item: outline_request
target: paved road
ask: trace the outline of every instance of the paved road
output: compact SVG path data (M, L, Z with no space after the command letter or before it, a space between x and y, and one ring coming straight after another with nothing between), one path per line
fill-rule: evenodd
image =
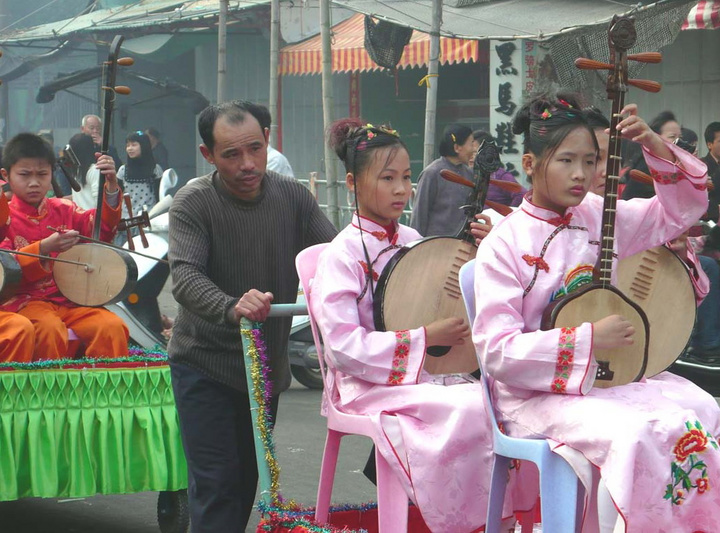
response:
M0 533L154 533L159 531L156 519L157 492L125 495L101 496L76 500L32 499L10 502L0 502ZM325 419L319 415L320 393L306 389L294 382L292 388L282 395L275 438L278 457L281 468L281 492L287 498L292 498L304 505L314 505L325 434ZM333 501L361 503L375 499L374 488L360 472L370 451L371 441L357 437L346 437L342 444ZM254 531L260 517L255 516L247 530Z

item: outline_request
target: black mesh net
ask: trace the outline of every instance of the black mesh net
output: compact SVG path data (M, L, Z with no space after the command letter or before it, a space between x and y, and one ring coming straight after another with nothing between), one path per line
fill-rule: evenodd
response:
M371 16L365 16L365 34L364 45L371 59L380 66L390 69L395 69L401 58L405 47L409 42L412 35L412 28L405 27L383 20L375 21Z
M550 79L543 80L547 84L574 89L590 97L596 105L605 106L607 99L605 87L608 72L601 70L580 70L573 65L576 58L581 57L607 62L609 57L608 38L608 23L588 27L579 32L574 32L566 36L559 36L552 39L545 45L549 47L554 72ZM666 5L657 6L650 10L641 10L634 14L637 40L628 53L635 53L657 51L675 40L689 11L698 2L694 0L689 2L671 2ZM645 63L630 61L628 65L630 78L637 78Z

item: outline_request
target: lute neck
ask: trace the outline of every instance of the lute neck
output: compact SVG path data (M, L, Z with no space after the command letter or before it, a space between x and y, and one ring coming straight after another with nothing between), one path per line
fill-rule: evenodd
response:
M621 136L617 129L617 125L622 119L621 112L624 107L624 91L620 90L613 99L608 152L608 157L606 169L607 176L606 180L603 210L601 238L601 249L598 267L595 272L595 281L601 283L603 287L611 284L614 248L616 215L621 164Z

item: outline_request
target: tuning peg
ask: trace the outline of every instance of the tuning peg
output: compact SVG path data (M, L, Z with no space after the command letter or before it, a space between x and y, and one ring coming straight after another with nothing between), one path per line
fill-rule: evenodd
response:
M125 86L115 86L114 90L112 87L103 86L102 89L103 90L113 91L118 94L124 95L128 95L131 93L131 89L129 87Z
M522 187L519 183L515 182L499 180L495 179L490 179L489 183L495 186L508 192L515 193L522 191Z
M132 66L134 63L134 59L131 57L122 57L124 58L119 58L116 63L120 66Z
M628 85L635 87L648 92L656 93L661 90L661 84L657 82L651 80L637 79L630 79L626 81Z
M662 54L658 52L644 52L646 53L630 54L626 57L629 60L645 63L660 63L662 60Z
M506 216L512 213L513 211L511 208L503 204L489 200L485 200L485 207L492 208L500 214Z
M574 63L576 67L580 69L591 70L612 70L613 66L607 63L603 63L598 61L585 58L577 58Z
M472 188L474 188L474 184L470 181L466 179L458 174L448 169L444 169L439 172L443 178L449 181Z

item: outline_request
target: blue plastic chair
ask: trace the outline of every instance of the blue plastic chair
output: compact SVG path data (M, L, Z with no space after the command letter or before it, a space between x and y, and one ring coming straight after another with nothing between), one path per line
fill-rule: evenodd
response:
M502 433L499 429L490 395L490 387L484 371L481 377L483 385L485 405L493 430L493 443L494 459L486 525L486 533L496 533L500 531L502 512L508 477L509 462L512 458L530 461L536 464L540 473L540 495L543 533L566 533L580 530L582 513L584 500L584 488L571 467L562 457L552 452L547 441L542 439L513 438ZM474 284L475 274L475 259L462 266L459 273L461 290L471 324L473 323L476 314ZM575 506L568 506L568 502L575 502Z

